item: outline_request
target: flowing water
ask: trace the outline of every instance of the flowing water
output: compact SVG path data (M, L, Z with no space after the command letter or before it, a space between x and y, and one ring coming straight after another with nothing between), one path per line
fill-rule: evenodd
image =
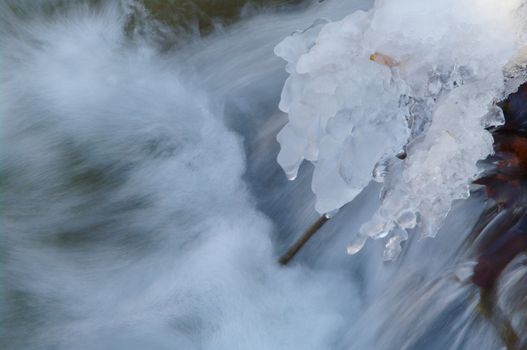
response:
M201 6L201 18L211 19L196 27L209 35L198 36L192 21L200 16L189 10L184 19L166 19L166 8L156 9L163 2L121 2L4 1L0 8L0 110L1 120L0 179L2 216L1 251L1 344L3 349L474 349L499 349L503 345L493 326L479 313L477 291L462 274L472 260L465 241L484 206L480 192L456 204L437 238L411 238L397 262L382 262L382 245L371 241L355 256L345 255L345 244L379 206L379 185L373 183L329 221L287 268L277 265L278 256L317 218L310 186L312 167L304 164L296 181L288 181L275 160L280 147L274 138L287 119L277 108L285 78L284 62L274 55L273 47L293 31L309 27L317 18L338 19L358 9L369 9L371 1L332 1L249 6L235 0L226 11ZM176 7L187 2L165 2Z

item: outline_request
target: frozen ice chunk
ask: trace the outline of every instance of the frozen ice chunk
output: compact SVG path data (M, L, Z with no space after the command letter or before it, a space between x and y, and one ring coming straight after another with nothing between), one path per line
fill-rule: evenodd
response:
M366 241L368 237L367 236L362 234L358 234L348 246L347 249L347 253L351 255L358 253L363 248Z
M388 240L384 253L383 257L385 261L390 260L396 259L400 254L402 250L401 243L407 240L408 238L406 231L402 230L397 230Z
M358 11L337 22L317 23L303 32L297 32L280 43L274 52L287 61L288 78L283 90L279 108L288 114L289 122L277 137L281 147L278 161L290 178L294 178L303 159L310 161L315 165L312 188L316 196L316 209L323 214L341 207L355 198L371 180L383 183L382 203L377 213L362 228L347 252L354 253L362 248L364 237L387 238L385 259L398 256L401 241L406 240L406 230L415 229L427 236L434 236L450 209L452 201L468 197L469 185L479 172L476 162L492 152L492 138L486 128L503 123L503 116L494 103L505 96L506 88L504 81L520 74L527 55L517 55L525 38L519 28L524 28L522 0L485 1L471 0L422 1L418 0L378 0L369 12Z

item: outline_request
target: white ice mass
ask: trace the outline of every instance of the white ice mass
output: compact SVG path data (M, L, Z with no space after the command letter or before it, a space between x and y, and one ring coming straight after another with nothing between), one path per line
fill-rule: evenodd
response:
M358 11L337 22L319 20L306 30L295 32L276 46L275 53L287 61L288 78L283 88L280 109L288 114L289 121L277 136L281 146L278 161L290 179L294 179L303 160L311 161L315 167L312 183L318 213L327 213L338 209L355 198L371 180L383 182L382 205L369 221L363 225L348 248L349 253L359 252L367 237L386 239L385 259L394 259L400 250L400 242L407 238L407 230L417 228L424 236L435 236L453 201L469 196L469 185L479 172L477 162L492 153L492 138L486 127L502 123L503 116L494 104L505 96L508 88L506 80L515 74L511 67L523 63L511 61L526 44L523 35L525 8L522 0L451 0L433 1L411 0L378 0L370 11Z

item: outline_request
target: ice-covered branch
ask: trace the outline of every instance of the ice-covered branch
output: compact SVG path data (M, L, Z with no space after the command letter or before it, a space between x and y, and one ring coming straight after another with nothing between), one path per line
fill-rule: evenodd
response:
M522 46L523 8L521 0L454 0L432 1L410 0L380 0L367 12L356 12L338 22L318 21L306 30L297 32L283 40L275 49L275 53L287 61L288 78L283 89L280 109L289 114L289 122L277 136L281 146L278 161L290 179L294 179L302 160L308 160L315 164L312 187L317 199L316 208L321 214L333 211L354 199L372 179L383 183L382 204L371 220L363 226L348 249L350 253L359 251L367 237L387 239L385 259L396 257L408 230L417 227L422 234L432 237L436 234L453 201L469 196L469 183L480 173L476 162L492 153L492 138L486 127L502 123L503 116L494 104L505 94L505 69Z

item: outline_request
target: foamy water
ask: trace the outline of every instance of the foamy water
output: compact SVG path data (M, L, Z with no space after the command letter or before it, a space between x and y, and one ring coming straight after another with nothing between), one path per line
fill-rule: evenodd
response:
M42 0L43 9L30 2L1 4L0 110L3 143L0 152L0 183L2 195L2 241L0 255L2 266L2 343L6 349L389 349L497 349L501 343L490 325L476 313L475 288L456 279L457 268L470 260L462 245L482 207L480 195L455 204L437 239L410 239L398 261L386 265L382 260L383 243L369 242L357 256L345 255L345 245L379 207L379 184L371 183L323 227L288 268L277 265L278 256L318 216L310 186L312 167L302 167L295 182L289 182L276 162L279 146L274 138L288 118L278 108L281 90L287 77L284 62L273 54L274 47L292 32L309 27L318 17L336 21L356 10L370 8L369 1L327 1L306 7L267 10L211 35L172 50L160 50L155 32L132 33L126 29L131 3L85 5L77 3L55 7Z

